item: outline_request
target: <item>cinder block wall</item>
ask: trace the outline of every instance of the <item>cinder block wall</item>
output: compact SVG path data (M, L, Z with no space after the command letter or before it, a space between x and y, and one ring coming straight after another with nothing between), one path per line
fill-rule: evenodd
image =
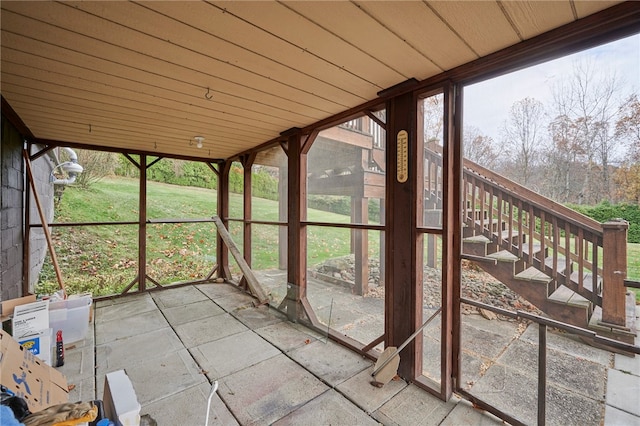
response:
M0 152L0 301L22 296L24 221L25 170L22 156L23 138L7 119L2 116L2 138ZM54 163L45 154L32 162L32 169L40 202L47 220L52 222L54 214L54 188L48 181ZM30 273L29 292L33 292L48 249L42 228L32 228L30 242ZM32 194L31 196L30 211L31 223L40 223L38 211Z
M22 296L23 266L23 224L24 220L23 209L23 201L24 187L22 149L23 143L22 138L17 130L2 116L2 138L0 150L0 265L1 269L0 288L0 299L5 300Z
M54 166L53 162L48 155L43 155L32 162L32 170L39 199L41 205L47 222L50 223L54 221L54 186L49 181L50 174ZM30 256L29 291L34 292L45 258L48 253L48 249L44 232L41 227L32 227L30 234ZM35 224L40 224L41 220L39 215L34 197L32 192L30 192L31 196L30 207L30 223ZM38 150L43 147L37 147Z

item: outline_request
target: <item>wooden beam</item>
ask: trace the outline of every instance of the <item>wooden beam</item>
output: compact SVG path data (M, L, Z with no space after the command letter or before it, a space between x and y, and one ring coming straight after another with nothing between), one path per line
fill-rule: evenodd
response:
M416 172L417 162L423 159L416 147L416 102L412 94L405 94L389 100L387 108L388 125L387 138L387 182L385 249L386 268L385 275L385 333L387 337L385 345L399 347L421 324L422 315L421 294L422 286L416 282L417 273L416 256ZM416 348L422 347L422 334L407 345L400 355L399 376L412 380L420 374L421 358L417 356Z
M218 233L230 251L244 275L250 290L258 300L259 304L268 304L269 300L267 294L262 287L249 266L240 252L224 224L218 216L214 216L213 220L218 230Z

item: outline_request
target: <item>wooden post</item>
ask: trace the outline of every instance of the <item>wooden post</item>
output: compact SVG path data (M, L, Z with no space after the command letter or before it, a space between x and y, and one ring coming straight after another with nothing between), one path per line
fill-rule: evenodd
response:
M366 295L368 291L369 270L368 259L368 231L363 229L353 229L351 235L351 240L355 262L354 266L355 274L355 283L354 292L358 295ZM368 223L368 199L364 197L356 197L351 197L352 215L351 215L353 223L360 223L364 224Z
M229 205L229 175L232 162L230 161L226 161L220 164L218 180L217 203L217 215L221 220L225 227L228 225ZM230 280L232 278L229 267L229 252L220 235L217 233L216 246L216 259L218 267L218 276L226 280Z
M146 271L146 233L147 213L146 209L147 205L147 157L145 154L141 154L139 167L140 174L139 179L139 192L138 245L138 291L143 293L146 289L146 280L147 276Z
M608 324L621 327L626 327L626 316L625 309L626 289L624 283L627 272L627 236L628 222L620 219L607 222L603 224L603 259L602 322L604 326Z
M306 220L306 190L307 156L303 149L301 136L297 129L292 129L282 135L287 137L288 155L288 222L289 226L288 231L287 256L288 257L286 311L289 320L295 322L304 316L304 309L300 300L306 297L306 229L301 222Z
M385 280L385 346L400 346L422 323L422 284L417 281L418 269L415 258L423 252L417 253L418 239L415 228L416 224L416 170L418 161L422 161L422 156L416 147L416 102L412 93L395 96L387 104L387 119L386 184L387 188L386 207L385 257L386 261ZM412 380L421 374L422 359L417 354L417 348L422 347L422 334L420 334L401 351L398 373L401 377Z

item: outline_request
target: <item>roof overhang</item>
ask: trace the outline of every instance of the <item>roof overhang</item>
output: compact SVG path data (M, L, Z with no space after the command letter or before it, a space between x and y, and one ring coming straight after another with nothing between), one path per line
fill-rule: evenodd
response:
M423 88L443 80L470 81L537 62L640 31L640 12L637 4L602 1L571 1L427 1L281 2L225 1L203 2L55 2L1 1L1 35L3 115L10 108L24 125L22 132L36 142L129 151L182 158L221 159L230 158L277 140L285 129L324 126L350 116L360 109L379 105L389 93L384 90L414 78ZM198 148L194 136L204 136L203 148Z

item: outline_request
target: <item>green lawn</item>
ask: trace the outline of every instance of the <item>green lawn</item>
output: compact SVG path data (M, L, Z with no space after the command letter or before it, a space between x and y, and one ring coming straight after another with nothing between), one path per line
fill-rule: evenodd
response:
M106 226L52 227L52 235L55 242L56 255L63 274L63 280L69 293L90 291L95 295L105 295L120 292L137 276L137 225ZM147 275L162 284L207 277L215 263L216 229L214 223L147 223ZM138 179L103 179L87 190L67 186L56 211L55 222L137 222L139 209ZM210 218L216 214L217 200L215 190L147 182L147 215L150 220ZM309 267L328 258L346 255L350 250L350 230L341 228L311 227L308 234ZM257 270L278 267L278 225L253 225L253 238L252 267ZM278 221L278 202L254 197L252 206L255 217L260 220ZM57 280L48 256L37 289L38 293L49 293L57 289ZM308 216L310 220L340 223L348 223L350 217L309 209ZM230 194L230 218L241 218L243 197L239 194ZM242 250L242 224L230 221L230 233L238 246ZM370 250L374 256L378 249L378 232L373 232L377 237L370 237Z
M70 292L92 291L95 296L118 293L135 278L137 271L137 225L111 226L53 227L52 231L58 260L62 269L64 281ZM215 263L215 227L213 223L184 223L160 224L148 223L147 228L147 274L162 284L207 277ZM137 221L139 209L138 179L103 179L88 190L68 186L57 208L55 222L92 222ZM152 220L209 218L216 214L217 200L215 190L147 182L147 216ZM308 230L307 238L309 267L329 258L347 255L350 251L350 229L312 226ZM253 225L253 238L252 267L258 270L278 267L278 225ZM278 202L254 197L252 209L256 219L278 221ZM628 244L628 279L640 281L640 244ZM46 293L58 288L52 265L47 260L41 274L38 291ZM309 209L308 220L347 224L350 217L317 210ZM241 194L230 194L230 217L242 218L242 200ZM369 257L379 257L379 231L369 231ZM230 233L242 251L242 224L230 221ZM640 304L640 290L636 290L636 299Z

